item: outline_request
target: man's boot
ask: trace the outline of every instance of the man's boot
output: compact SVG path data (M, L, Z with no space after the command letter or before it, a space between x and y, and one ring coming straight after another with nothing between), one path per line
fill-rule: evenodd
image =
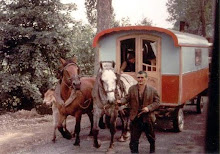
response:
M155 143L151 143L150 146L150 153L155 153Z

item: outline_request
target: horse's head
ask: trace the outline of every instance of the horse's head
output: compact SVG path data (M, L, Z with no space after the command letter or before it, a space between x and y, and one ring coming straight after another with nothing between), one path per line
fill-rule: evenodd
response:
M54 103L53 102L57 101L56 100L54 96L54 90L50 89L48 89L44 94L43 104L45 104L49 106L50 106Z
M105 91L107 98L108 101L110 102L114 102L116 98L115 96L117 79L116 75L113 69L106 69L102 71L101 78L102 83L104 91Z
M69 60L67 61L61 58L62 68L62 80L61 84L65 84L67 87L72 88L76 90L80 89L80 84L81 84L79 75L80 73L80 69L78 65L77 66L75 58L71 60Z

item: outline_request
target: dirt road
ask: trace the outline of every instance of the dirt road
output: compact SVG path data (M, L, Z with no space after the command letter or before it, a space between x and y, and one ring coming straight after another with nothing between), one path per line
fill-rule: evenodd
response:
M83 154L87 153L94 154L105 153L109 146L110 134L108 129L100 130L99 138L101 141L102 145L99 149L93 148L93 141L92 137L88 137L90 124L87 116L84 114L81 124L80 140L81 139L80 147L73 146L74 140L76 139L67 140L62 137L58 131L57 134L57 139L56 143L51 142L53 130L52 121L52 116L48 115L42 116L33 111L20 111L15 113L9 113L4 115L0 115L0 153L3 154L73 154L71 153ZM173 153L186 153L199 154L204 153L204 143L205 131L206 115L207 103L206 103L204 113L200 114L195 114L195 107L192 106L184 108L185 122L185 127L183 132L177 133L172 132L169 128L169 124L162 123L163 126L156 125L156 135L157 139L156 144L156 153L162 154ZM130 153L128 146L129 142L119 142L115 141L115 150L111 153ZM140 142L140 153L149 153L149 144L146 138L143 133ZM74 129L75 120L72 116L68 117L67 127L72 133ZM114 137L118 138L120 134L120 130L119 129ZM160 128L167 128L168 129L162 129Z

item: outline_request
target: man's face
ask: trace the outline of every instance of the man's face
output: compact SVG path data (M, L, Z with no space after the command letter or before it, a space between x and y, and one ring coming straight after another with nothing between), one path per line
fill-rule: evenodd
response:
M137 74L137 78L139 86L140 85L144 85L146 82L146 78L144 74Z

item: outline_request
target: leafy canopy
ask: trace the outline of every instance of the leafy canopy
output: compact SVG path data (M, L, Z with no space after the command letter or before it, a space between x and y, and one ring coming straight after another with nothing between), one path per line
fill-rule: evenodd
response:
M1 98L0 108L7 108L10 104L15 106L19 104L23 106L33 107L37 103L42 103L42 93L48 88L53 86L56 82L56 71L59 65L59 58L61 57L65 58L80 54L80 58L86 59L82 65L83 72L88 73L92 71L92 65L87 66L85 61L88 60L88 63L93 64L93 55L91 47L91 39L94 35L92 28L89 26L76 21L70 16L71 11L76 10L76 4L64 4L57 0L15 0L11 1L5 0L0 0L0 65L0 100Z
M210 0L168 0L167 4L166 2L167 9L169 13L169 16L167 20L174 23L174 29L178 29L180 21L184 21L188 24L188 28L187 30L188 32L200 35L204 35L202 31L202 29L203 25L206 30L207 36L212 36L213 28L213 12L212 1Z

